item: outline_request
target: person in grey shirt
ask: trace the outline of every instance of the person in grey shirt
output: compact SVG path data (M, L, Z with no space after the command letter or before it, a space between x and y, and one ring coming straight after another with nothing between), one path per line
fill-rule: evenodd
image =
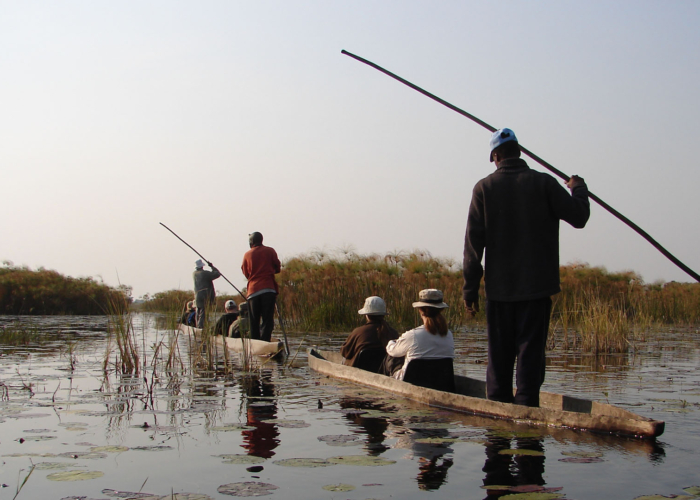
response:
M203 328L206 314L206 309L214 303L216 295L213 281L221 276L221 273L215 268L211 262L206 262L212 271L203 270L204 262L198 259L195 264L195 270L193 273L195 300L195 305L197 310L196 319L196 328Z

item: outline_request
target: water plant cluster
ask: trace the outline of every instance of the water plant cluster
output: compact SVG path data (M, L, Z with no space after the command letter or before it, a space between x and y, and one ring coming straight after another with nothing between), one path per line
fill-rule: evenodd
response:
M114 288L89 277L83 278L76 278L65 276L53 270L48 270L41 267L35 271L25 266L18 267L9 261L4 261L0 271L0 314L15 315L53 315L57 314L76 315L101 315L107 313L106 304L118 304L120 309L126 309L131 300L131 288L125 285Z

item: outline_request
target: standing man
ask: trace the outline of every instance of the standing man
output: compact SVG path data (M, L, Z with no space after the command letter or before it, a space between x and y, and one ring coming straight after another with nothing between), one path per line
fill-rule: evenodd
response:
M204 265L203 261L198 259L195 264L195 270L193 274L195 297L195 305L197 310L196 317L196 328L203 328L206 314L206 308L213 304L215 299L215 289L212 281L221 276L221 273L213 266L211 262L206 262L212 271L207 271L203 269Z
M545 376L545 350L552 303L551 296L560 291L559 266L559 221L563 220L576 228L584 228L590 214L587 186L582 178L573 175L566 183L571 195L551 175L531 170L520 156L520 148L513 130L505 128L494 132L490 142L490 160L496 164L497 170L477 183L473 190L466 230L463 267L463 298L468 312L473 317L479 309L478 295L482 274L485 284L488 342L487 399L535 407L539 406L539 392ZM516 393L513 397L513 367L517 357ZM485 250L485 270L481 263Z
M274 249L263 245L263 235L258 232L254 232L249 235L250 250L245 253L241 268L244 275L248 280L247 289L247 299L250 317L250 334L252 339L259 339L269 342L274 325L274 312L278 287L274 275L281 272L281 264Z

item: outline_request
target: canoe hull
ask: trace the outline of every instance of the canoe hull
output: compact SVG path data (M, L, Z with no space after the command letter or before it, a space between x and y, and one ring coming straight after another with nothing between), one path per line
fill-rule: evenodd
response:
M420 387L382 375L369 372L341 364L342 358L339 353L318 350L314 348L308 348L308 365L316 371L332 377L367 386L384 390L433 406L484 416L537 425L544 425L643 438L654 438L662 434L665 426L664 422L646 418L615 406L557 394L544 392L540 393L540 408L535 408L486 400L485 382L467 377L455 375L456 394Z
M284 356L285 352L284 343L276 339L270 342L260 340L223 337L218 334L215 339L217 345L223 346L225 342L228 349L233 352L244 352L245 343L252 355L274 357ZM202 329L180 324L178 329L182 332L189 335L200 336L202 332Z

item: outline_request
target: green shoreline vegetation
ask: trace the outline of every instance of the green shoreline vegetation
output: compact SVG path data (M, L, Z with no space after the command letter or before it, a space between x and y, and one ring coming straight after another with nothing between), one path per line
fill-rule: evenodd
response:
M418 321L412 303L422 288L437 288L442 290L450 307L445 315L454 331L465 326L484 326L483 283L481 294L481 312L473 319L467 316L461 297L462 279L460 263L449 259L437 258L424 251L361 255L347 249L334 252L318 251L286 259L278 279L280 290L278 304L287 329L300 332L349 331L362 323L357 311L367 296L380 295L388 304L390 322L400 331L415 327ZM700 283L644 283L640 276L631 271L609 272L603 268L576 263L560 267L562 291L554 297L549 348L578 349L593 353L625 352L634 341L643 340L652 328L665 325L700 325ZM132 302L130 287L111 288L90 278L70 278L42 268L34 271L5 262L0 271L0 314L120 314ZM143 297L143 303L131 305L131 310L166 313L166 327L174 329L186 303L194 297L192 290L170 290ZM222 312L225 300L244 301L240 295L218 295L214 312Z

